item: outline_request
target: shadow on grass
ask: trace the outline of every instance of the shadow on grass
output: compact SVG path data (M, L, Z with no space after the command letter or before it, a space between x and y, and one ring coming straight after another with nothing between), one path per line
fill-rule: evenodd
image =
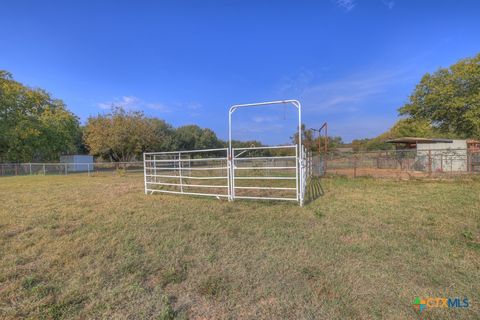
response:
M307 204L311 202L324 195L325 193L323 188L321 184L321 180L320 177L311 177L309 178L308 178L306 190L305 195L304 203Z

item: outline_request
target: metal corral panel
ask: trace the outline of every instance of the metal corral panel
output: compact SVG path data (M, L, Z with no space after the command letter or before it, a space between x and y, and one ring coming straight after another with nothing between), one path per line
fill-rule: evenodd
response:
M467 171L468 167L468 162L467 145L466 140L452 140L452 143L427 143L417 144L417 164L427 170L430 166L432 172L460 172Z

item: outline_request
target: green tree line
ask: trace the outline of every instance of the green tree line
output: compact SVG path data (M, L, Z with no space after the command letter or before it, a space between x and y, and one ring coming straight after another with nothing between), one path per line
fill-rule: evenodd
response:
M200 127L196 125L187 125L175 128L161 119L145 116L141 111L127 111L120 107L113 106L109 113L89 117L85 125L81 126L78 117L68 110L62 101L54 98L48 93L42 89L30 88L13 79L12 75L5 71L0 71L0 162L58 161L61 154L88 153L107 161L131 161L141 159L143 152L154 151L205 149L226 147L228 143L219 139L211 129ZM262 146L260 141L233 141L233 146L238 147Z
M15 80L9 72L0 70L0 162L58 161L60 154L87 153L109 161L129 161L139 159L144 151L184 150L226 147L226 142L219 139L211 129L190 125L175 128L161 119L145 116L141 111L128 111L114 105L108 114L89 117L85 125L81 126L78 117L68 110L63 101L54 98L44 90L28 87ZM441 68L432 74L428 73L424 75L413 91L406 104L399 108L400 119L386 132L375 138L354 140L352 144L355 150L387 149L392 147L385 140L404 136L466 138L480 139L480 53L474 57L461 60L448 68ZM301 131L304 145L312 151L323 150L324 140L303 126ZM343 144L341 137L327 137L330 151ZM262 146L259 141L234 141L233 145L237 147ZM291 141L296 142L299 134L294 134Z

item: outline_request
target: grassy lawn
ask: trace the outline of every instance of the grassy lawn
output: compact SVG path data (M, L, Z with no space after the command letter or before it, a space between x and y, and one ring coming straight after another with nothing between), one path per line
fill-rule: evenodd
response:
M292 203L239 201L234 203L212 199L158 194L144 196L142 176L41 176L0 178L0 318L46 318L219 319L479 319L480 308L480 180L420 181L390 181L384 180L331 178L321 181L326 195L301 208ZM418 297L469 297L471 307L459 309L429 309L419 315L411 304Z

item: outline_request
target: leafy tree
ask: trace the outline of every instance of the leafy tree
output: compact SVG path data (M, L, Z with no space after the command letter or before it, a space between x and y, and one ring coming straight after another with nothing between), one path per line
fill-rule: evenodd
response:
M5 71L0 71L0 160L24 162L28 161L57 160L61 154L76 152L78 139L81 133L78 118L69 111L61 100L53 99L46 91L39 89L31 89L14 80L11 74Z
M420 119L430 121L433 127L445 134L452 133L460 137L467 138L473 137L480 138L480 53L476 57L461 60L448 68L442 68L432 74L425 74L410 97L409 102L399 109L400 114L408 116L414 119Z
M201 128L196 125L186 125L176 129L174 134L173 149L176 150L191 150L200 149L219 148L225 145L217 137L215 133L211 130L206 128Z
M433 137L439 133L431 126L430 121L422 119L399 119L387 132L383 133L377 137L369 139L357 139L352 141L352 144L355 151L376 150L386 150L393 149L393 145L385 142L386 140L403 137Z
M341 137L339 136L327 136L328 142L328 150L335 150L335 149L344 145L344 143ZM320 139L320 146L322 150L323 148L324 141L322 137ZM320 138L317 138L317 142L318 140Z
M88 118L84 131L84 141L91 154L112 161L131 161L140 159L143 152L152 151L161 151L169 148L172 143L172 127L160 119L145 117L143 113L138 111L132 111L128 112L120 107L112 107L111 113Z

